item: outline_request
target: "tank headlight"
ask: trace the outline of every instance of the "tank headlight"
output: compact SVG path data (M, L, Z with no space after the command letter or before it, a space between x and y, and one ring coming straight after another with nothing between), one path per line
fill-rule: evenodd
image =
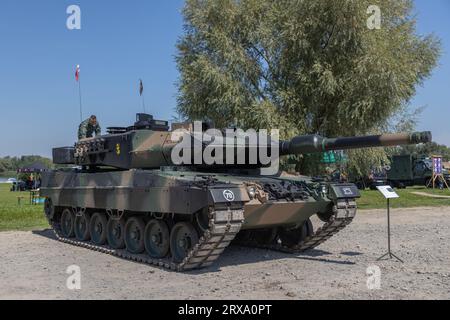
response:
M248 187L247 190L250 198L253 199L256 197L256 189L253 187Z
M327 185L322 185L321 188L322 186L321 190L322 188L322 192L324 195L327 194L328 190L327 189Z

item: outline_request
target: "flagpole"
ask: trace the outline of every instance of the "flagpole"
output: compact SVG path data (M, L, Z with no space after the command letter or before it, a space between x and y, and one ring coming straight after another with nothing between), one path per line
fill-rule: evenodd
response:
M81 85L81 78L78 79L79 89L79 96L80 112L80 122L84 121L83 120L82 111L82 102Z
M142 95L142 99L143 109L144 113L146 113L145 100L144 95Z
M80 122L84 121L83 120L82 109L82 102L81 85L80 68L80 67L78 64L76 67L75 78L78 83L79 95L79 104L80 118Z

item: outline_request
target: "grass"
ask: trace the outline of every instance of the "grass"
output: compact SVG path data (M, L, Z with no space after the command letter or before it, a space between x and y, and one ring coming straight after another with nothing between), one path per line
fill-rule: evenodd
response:
M29 192L9 192L10 184L0 184L0 231L11 231L20 230L24 231L28 230L41 229L49 227L43 211L43 205L30 205ZM18 205L18 197L24 197L21 200L21 205Z
M0 231L22 231L48 228L49 226L43 212L43 205L31 205L29 202L29 192L9 192L10 184L0 184ZM442 199L430 198L413 194L411 192L423 192L431 194L450 196L450 191L446 189L444 190L434 190L423 187L414 187L400 190L396 190L401 198L391 200L391 207L394 208L436 206L450 206L450 199ZM381 209L386 207L386 201L378 191L367 190L361 192L362 196L357 202L359 209ZM18 196L23 197L19 206L17 200Z
M421 207L446 206L450 206L450 199L439 199L413 194L413 192L419 192L438 195L450 196L450 192L448 189L440 190L435 189L435 190L424 187L419 187L409 187L405 189L396 189L396 191L401 198L391 200L390 204L392 208ZM362 197L357 200L358 208L363 209L380 209L386 207L386 201L382 195L376 190L367 190L361 192Z

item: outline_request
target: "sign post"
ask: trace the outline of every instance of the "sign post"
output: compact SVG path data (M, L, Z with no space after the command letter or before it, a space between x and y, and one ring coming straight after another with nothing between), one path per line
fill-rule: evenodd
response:
M391 186L377 186L377 188L383 195L387 200L387 215L388 237L388 252L379 258L378 257L377 261L390 259L394 258L403 263L403 260L402 260L393 253L392 254L391 247L391 238L390 217L390 199L400 198L399 197L399 195L393 190Z

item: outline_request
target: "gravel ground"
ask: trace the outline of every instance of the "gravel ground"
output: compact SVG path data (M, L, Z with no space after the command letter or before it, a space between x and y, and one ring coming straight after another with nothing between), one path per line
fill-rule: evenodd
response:
M211 268L181 274L167 271L61 243L55 240L50 230L30 232L0 232L0 299L450 299L450 207L432 208L398 209L392 212L393 252L404 260L404 264L393 260L378 262L377 258L387 251L385 211L381 210L360 211L355 220L350 226L327 242L307 254L296 256L264 250L232 246L226 250L220 260ZM81 290L70 290L66 288L67 268L71 265L78 265L81 269ZM369 290L367 286L367 267L377 264L381 271L381 289Z

